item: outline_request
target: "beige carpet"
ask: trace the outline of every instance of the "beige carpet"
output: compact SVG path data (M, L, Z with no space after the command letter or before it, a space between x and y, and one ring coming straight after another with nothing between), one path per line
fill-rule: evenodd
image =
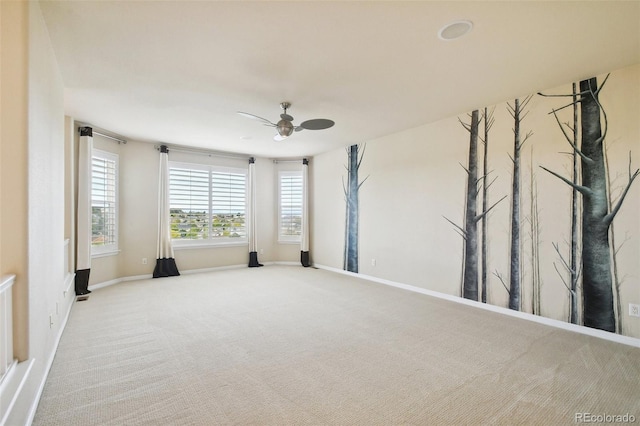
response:
M575 413L618 415L629 413L640 423L640 349L625 346L322 270L298 267L268 266L124 283L94 291L88 301L76 302L59 347L34 420L35 425L409 425L519 424L548 425L574 424Z

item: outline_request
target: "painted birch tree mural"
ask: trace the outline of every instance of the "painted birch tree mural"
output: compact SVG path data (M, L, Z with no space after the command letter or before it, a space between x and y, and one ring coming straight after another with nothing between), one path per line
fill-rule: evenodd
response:
M463 286L463 297L469 299L478 301L478 258L477 201L478 170L477 163L478 132L479 122L479 110L474 110L471 115L471 123L468 125L462 123L470 134L469 151L467 173L467 182L466 205L464 229L465 247L464 265Z
M579 324L579 312L578 305L579 297L578 290L580 275L580 266L578 254L579 250L579 193L577 188L579 181L579 167L578 149L573 149L570 153L572 160L572 176L570 218L570 230L569 257L568 261L562 253L557 243L552 243L564 269L568 271L569 277L567 281L554 262L554 267L564 285L567 289L570 297L569 314L569 322L575 324ZM578 97L577 84L573 82L572 87L572 104L571 102L573 123L565 122L563 126L558 117L557 113L554 114L558 125L568 143L573 147L578 147L578 131L579 127L578 114ZM556 96L539 93L542 96ZM565 130L565 126L569 131Z
M489 132L494 123L493 111L489 111L485 106L483 115L484 129L484 136L482 140L484 146L483 155L483 169L482 190L482 211L486 213L488 205L488 190L495 179L490 183L487 182L489 172L488 165ZM483 303L487 303L487 283L488 261L488 215L483 215L481 225L482 229L481 246L481 298Z
M613 290L609 236L610 227L636 177L640 173L638 169L634 172L629 169L628 181L616 203L610 209L607 191L607 175L604 157L604 141L606 137L608 124L606 113L599 102L599 95L607 81L608 75L599 88L595 77L580 82L578 97L572 104L580 103L581 147L572 143L572 147L580 158L582 183L578 184L548 169L544 169L582 194L582 269L583 321L585 326L612 332L617 331L614 311ZM556 109L552 111L558 122Z
M346 204L345 227L345 239L343 261L343 269L352 272L357 273L359 268L358 262L359 256L359 190L368 177L361 182L359 182L358 172L364 155L364 147L360 151L360 147L357 143L347 148L347 156L348 162L346 167L347 171L347 183L343 182L343 187Z
M577 149L572 151L572 181L575 185L571 187L571 219L570 223L571 231L569 273L570 271L570 322L574 324L579 324L578 311L578 286L580 277L578 252L579 248L579 208L578 204L579 200L579 193L576 188L579 181L579 174ZM572 85L573 123L571 127L573 138L573 146L578 146L578 118L577 85L574 81Z
M470 134L468 165L464 168L467 174L466 196L464 220L464 226L460 227L445 217L445 219L455 226L459 231L464 240L462 296L467 299L479 301L478 281L479 275L478 264L478 222L486 216L504 197L478 215L477 208L477 198L479 191L478 162L479 116L479 109L471 112L471 122L467 124L459 120L462 125Z
M515 310L521 310L521 248L520 231L521 227L520 216L521 204L520 183L520 165L521 149L525 142L533 133L529 132L523 137L521 137L520 126L527 114L525 110L533 95L529 95L521 103L520 99L515 99L514 104L507 104L510 113L514 120L514 150L511 159L513 163L512 190L511 217L510 271L509 279L510 284L509 299L509 308Z
M616 304L616 333L622 334L623 328L623 323L622 306L620 296L621 287L624 281L624 277L620 277L618 265L618 253L626 241L628 241L628 235L626 235L622 242L617 245L616 240L614 222L612 222L610 227L611 247L611 254L612 264L614 297ZM612 186L619 176L612 180L610 176L610 169L608 161L608 145L604 146L604 155L605 167L607 171L607 187L609 211L611 211L615 202L614 191L620 191L620 188L613 189ZM629 174L631 177L631 153L629 156Z
M537 181L533 164L533 148L531 149L530 180L530 214L528 219L530 227L531 255L531 283L532 289L531 312L535 315L541 315L541 292L542 282L540 270L540 237L541 233L540 224L540 213L538 205L538 196Z

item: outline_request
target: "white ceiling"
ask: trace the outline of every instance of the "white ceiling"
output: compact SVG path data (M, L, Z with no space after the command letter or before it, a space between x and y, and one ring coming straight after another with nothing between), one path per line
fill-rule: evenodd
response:
M128 138L280 158L307 156L380 137L516 97L631 65L640 62L640 1L411 1L407 2L335 1L225 1L40 1L65 86L65 110L69 116ZM277 122L282 101L290 101L294 125L311 118L332 118L337 124L329 130L299 132L283 142L273 142L274 130L235 113L242 110ZM474 22L473 31L459 40L444 42L436 36L442 26L460 18Z

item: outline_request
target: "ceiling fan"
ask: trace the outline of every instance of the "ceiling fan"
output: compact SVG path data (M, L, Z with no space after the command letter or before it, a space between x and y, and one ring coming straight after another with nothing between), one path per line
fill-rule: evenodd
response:
M312 119L304 121L297 126L294 126L292 122L294 119L291 115L287 114L287 109L291 106L291 102L282 102L280 105L284 112L280 115L280 119L276 124L264 118L249 113L237 111L237 113L245 117L262 121L264 125L276 128L277 133L273 140L281 141L292 135L293 131L297 132L305 129L308 130L320 130L327 129L333 126L335 122L328 119Z

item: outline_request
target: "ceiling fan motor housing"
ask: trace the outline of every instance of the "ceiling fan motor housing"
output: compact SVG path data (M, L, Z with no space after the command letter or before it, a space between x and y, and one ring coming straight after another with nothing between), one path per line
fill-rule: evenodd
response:
M276 125L277 130L279 135L283 137L287 137L291 135L294 131L294 127L291 122L283 119L281 119Z

